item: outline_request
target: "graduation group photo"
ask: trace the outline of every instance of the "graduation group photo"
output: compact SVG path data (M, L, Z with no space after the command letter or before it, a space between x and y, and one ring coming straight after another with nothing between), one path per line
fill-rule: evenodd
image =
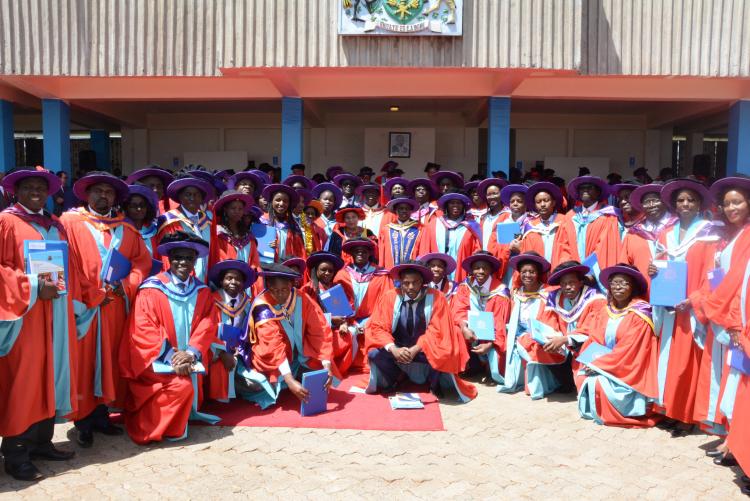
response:
M103 498L384 498L741 499L750 496L750 31L750 6L740 2L658 2L631 9L593 0L554 2L489 0L171 2L43 0L0 9L0 143L0 498Z

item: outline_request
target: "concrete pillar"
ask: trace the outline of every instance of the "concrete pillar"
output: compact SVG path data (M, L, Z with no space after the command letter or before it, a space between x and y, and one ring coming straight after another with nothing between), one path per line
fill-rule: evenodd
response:
M741 100L731 106L729 116L727 166L727 176L738 174L743 174L750 175L750 100Z
M103 171L111 171L110 152L110 143L109 132L105 130L91 130L90 135L90 143L91 149L95 152L97 169Z
M297 98L283 97L282 102L281 159L281 178L283 179L291 174L291 165L303 162L303 103L301 98Z
M65 171L70 179L73 178L71 170L70 130L69 107L64 101L56 99L43 99L42 106L43 150L45 168L53 172Z
M14 137L13 114L13 106L11 102L4 100L0 100L0 172L8 172L15 167L15 150Z
M488 167L486 175L490 177L493 171L503 171L509 175L510 148L510 116L511 102L510 97L490 97L488 111L488 142L487 163Z

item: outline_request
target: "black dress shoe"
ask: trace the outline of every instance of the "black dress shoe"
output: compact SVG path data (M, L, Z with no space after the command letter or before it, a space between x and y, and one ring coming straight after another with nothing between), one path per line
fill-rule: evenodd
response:
M714 457L713 461L715 465L730 467L737 466L738 464L737 460L732 455L726 454L719 457Z
M92 447L94 439L92 431L77 430L77 434L76 439L77 444L83 448L88 448Z
M103 434L109 436L120 436L124 434L123 428L114 425L110 423L105 427L98 427L94 428L95 431Z
M672 438L675 438L684 437L688 435L693 431L693 427L688 428L678 427L680 426L673 428L670 432Z
M724 455L724 452L721 451L717 449L712 449L714 450L707 450L705 453L706 456L714 458L720 457Z
M7 473L17 480L24 481L38 481L44 478L44 475L30 462L25 462L15 465L10 465L6 463L4 467L6 472Z
M37 459L53 461L65 461L75 457L75 451L66 451L58 449L51 444L50 443L47 447L41 450L36 450L30 453L31 459Z

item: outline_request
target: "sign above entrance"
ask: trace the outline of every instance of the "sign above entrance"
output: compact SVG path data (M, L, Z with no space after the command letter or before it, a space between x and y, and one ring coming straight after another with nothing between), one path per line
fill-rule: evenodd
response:
M372 35L376 36L401 35L424 36L462 36L463 0L340 0L339 21L338 34L343 35Z

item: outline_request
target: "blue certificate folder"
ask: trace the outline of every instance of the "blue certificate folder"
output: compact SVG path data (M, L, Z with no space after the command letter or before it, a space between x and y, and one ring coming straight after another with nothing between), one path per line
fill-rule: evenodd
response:
M673 307L686 299L687 293L687 262L658 260L653 262L658 271L657 275L653 278L651 283L650 304L657 306Z
M497 242L500 244L508 244L512 242L516 237L516 235L521 234L521 229L519 223L512 221L502 222L497 224Z
M484 312L470 311L468 314L468 328L473 331L479 341L495 341L495 334L494 317L491 312Z
M225 344L228 351L233 352L240 345L241 339L244 333L244 330L229 324L219 324L219 337Z
M120 281L128 276L131 270L132 266L129 260L121 253L116 249L110 249L102 266L102 277L103 281L109 284L119 283Z
M746 375L750 375L750 357L747 356L741 347L732 347L730 350L730 367L735 369Z
M590 365L597 359L612 352L611 349L601 344L592 342L577 358L577 361L585 365Z
M269 263L274 261L275 257L275 250L270 245L271 243L276 241L277 235L276 229L261 223L253 223L251 230L257 241L259 258L261 262Z
M65 288L58 291L60 295L67 293L67 288L69 268L69 256L68 245L66 241L50 240L26 240L24 243L24 257L26 268L25 273L30 274L44 275L56 273L63 273L63 280L65 284Z
M329 376L328 370L324 369L303 373L302 378L302 386L309 391L308 401L301 404L300 413L303 416L310 416L321 413L326 411L328 394L325 388L325 384Z
M351 305L341 285L335 285L329 289L320 293L320 299L327 312L334 316L349 317L354 315Z
M593 274L595 267L598 263L598 258L596 254L597 253L594 253L590 255L582 262L582 265L588 266L591 270L590 274Z

